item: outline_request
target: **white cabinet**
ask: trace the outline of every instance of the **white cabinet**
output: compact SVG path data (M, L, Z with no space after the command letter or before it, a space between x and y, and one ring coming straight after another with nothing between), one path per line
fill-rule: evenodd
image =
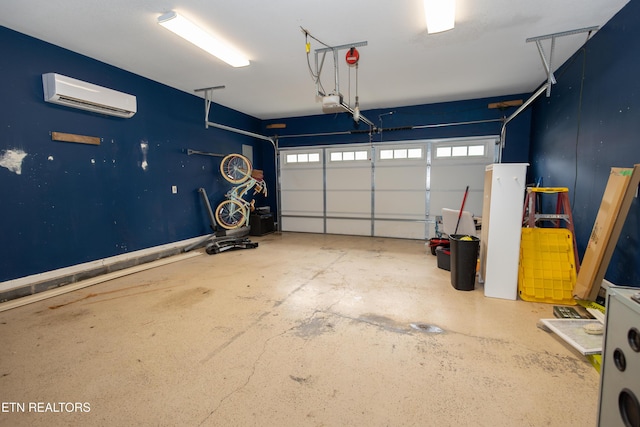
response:
M484 294L488 297L517 300L518 271L524 196L526 184L526 177L527 163L502 163L489 165L485 168L485 175L481 238L480 245L480 280L484 282Z

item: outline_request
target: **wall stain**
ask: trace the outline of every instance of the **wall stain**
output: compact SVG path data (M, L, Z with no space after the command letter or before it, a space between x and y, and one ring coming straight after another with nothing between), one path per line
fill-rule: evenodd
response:
M14 150L10 149L8 150L4 150L0 158L0 167L3 167L19 175L22 173L22 164L24 159L28 154L22 150L18 149Z

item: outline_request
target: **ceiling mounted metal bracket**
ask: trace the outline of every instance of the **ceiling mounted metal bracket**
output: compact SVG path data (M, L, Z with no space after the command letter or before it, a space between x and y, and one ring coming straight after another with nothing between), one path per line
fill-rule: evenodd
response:
M341 95L339 85L339 59L338 54L340 50L346 50L363 46L367 46L368 42L366 41L352 43L316 49L315 51L315 75L317 76L316 87L316 94L320 96L324 96L328 95L321 90L320 75L327 51L333 53L334 67L334 95ZM375 124L358 112L359 121L361 121L368 125L373 132L377 131ZM340 97L340 106L347 112L355 117L355 110ZM321 53L323 56L319 65L318 58Z
M551 85L557 83L553 72L552 63L553 55L555 47L555 42L558 37L568 36L587 32L590 34L594 31L596 31L600 28L597 26L593 26L584 28L550 34L526 39L526 42L535 42L547 75L547 81L546 96L549 97L551 92ZM551 39L550 50L548 60L541 41Z
M273 138L263 135L235 128L225 125L212 122L209 121L209 114L211 103L213 99L213 90L224 89L224 85L198 89L193 90L196 92L205 92L205 128L214 127L259 139L269 141L273 146L275 150L277 148Z
M210 107L211 103L213 99L213 91L216 90L223 89L227 86L223 85L205 88L195 89L194 92L204 92L205 108L205 128L208 128L208 119Z
M326 55L327 52L332 52L334 59L334 68L335 82L334 89L337 95L340 93L339 88L339 78L338 65L339 61L338 54L339 51L353 48L358 47L367 46L368 42L364 41L354 43L317 49L315 51L315 55L316 75L319 76L322 67L318 68L318 55L321 54ZM319 86L316 91L320 94ZM322 63L324 63L324 57L323 55ZM322 96L327 95L325 94L321 94Z

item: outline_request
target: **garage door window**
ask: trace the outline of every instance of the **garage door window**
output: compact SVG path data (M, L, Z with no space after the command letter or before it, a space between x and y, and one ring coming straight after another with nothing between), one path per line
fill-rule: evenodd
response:
M286 163L290 164L291 163L315 163L320 161L320 154L316 152L317 153L291 153L286 155Z
M330 153L330 161L334 162L343 161L360 161L369 160L368 151L335 151Z
M485 144L474 144L472 145L464 145L442 146L438 146L436 150L436 157L439 158L462 157L480 157L485 156Z
M423 148L399 148L397 149L384 149L380 150L380 160L405 159L421 159L423 156Z

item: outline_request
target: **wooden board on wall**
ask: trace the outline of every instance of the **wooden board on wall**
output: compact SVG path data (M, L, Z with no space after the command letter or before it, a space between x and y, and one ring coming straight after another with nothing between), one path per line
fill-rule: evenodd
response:
M574 292L575 297L581 299L595 301L605 274L625 221L632 201L640 182L640 163L633 168L612 168L603 197L581 265L576 281Z
M81 135L58 132L52 132L51 134L52 140L56 141L69 142L88 144L95 145L100 145L100 138L96 137Z

